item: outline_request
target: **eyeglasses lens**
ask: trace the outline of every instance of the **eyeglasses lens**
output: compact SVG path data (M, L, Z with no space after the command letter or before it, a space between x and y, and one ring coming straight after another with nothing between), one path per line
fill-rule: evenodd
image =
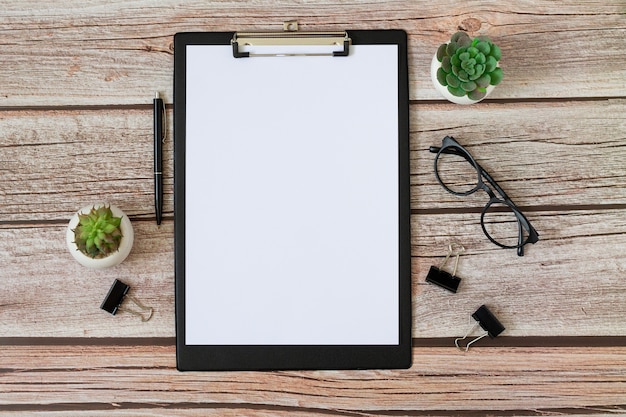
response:
M457 153L448 153L444 151L438 154L436 161L436 170L438 177L442 184L449 192L462 195L467 194L475 190L478 184L478 173L474 166L463 156Z
M483 215L482 222L485 233L494 241L502 246L512 248L518 246L518 241L520 226L517 218L513 210L505 203L495 202L487 207Z

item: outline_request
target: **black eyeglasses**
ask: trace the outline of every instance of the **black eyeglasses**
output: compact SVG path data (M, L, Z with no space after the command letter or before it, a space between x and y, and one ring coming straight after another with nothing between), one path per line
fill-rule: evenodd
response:
M524 256L523 246L529 243L536 243L540 237L537 232L519 209L496 182L453 137L447 136L442 141L442 147L430 147L429 152L436 153L434 165L436 178L446 191L452 194L460 196L467 196L481 189L489 195L490 199L481 212L481 226L485 234L491 242L503 248L516 249L519 256ZM490 187L483 182L483 177L500 196L500 199Z

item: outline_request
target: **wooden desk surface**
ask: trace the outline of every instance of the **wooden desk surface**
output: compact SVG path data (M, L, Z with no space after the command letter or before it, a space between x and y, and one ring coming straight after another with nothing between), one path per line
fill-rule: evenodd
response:
M431 1L285 1L81 1L46 2L1 0L0 5L0 341L0 416L145 416L290 415L462 416L611 415L626 413L626 6L625 0L579 1ZM180 31L279 30L288 19L298 19L302 30L361 29L405 29L409 35L410 74L414 364L408 371L181 373L175 371L172 140L165 147L166 218L160 229L155 226L153 206L151 98L161 90L172 112L173 34ZM488 242L478 225L485 195L460 199L445 193L435 180L429 148L448 134L460 139L520 206L542 236L523 259ZM468 108L441 101L429 80L429 62L437 46L459 28L489 36L502 47L505 80L486 101ZM73 260L65 247L64 232L71 213L83 206L102 199L120 206L132 217L137 240L128 260L107 271L88 271ZM114 278L126 280L137 297L157 309L154 318L146 324L129 315L110 316L98 308ZM466 331L469 314L486 302L507 327L500 338L482 341L466 354L456 350L452 341ZM450 241L459 241L467 248L458 265L463 288L455 296L423 282L429 266L439 264Z

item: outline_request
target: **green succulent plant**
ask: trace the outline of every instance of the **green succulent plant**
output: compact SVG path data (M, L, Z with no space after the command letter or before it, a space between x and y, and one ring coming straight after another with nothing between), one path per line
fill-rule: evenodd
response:
M451 38L450 42L440 45L437 51L437 58L441 65L437 72L437 79L440 84L446 87L452 95L460 97L467 95L471 100L479 100L485 97L487 86L500 84L503 77L502 69L497 66L501 56L501 49L488 38L483 36L472 39L464 32L457 32Z
M92 258L103 258L118 250L123 236L120 227L122 217L114 217L110 207L102 206L96 209L94 205L88 214L78 213L79 222L75 229L73 229L75 240L74 242L82 253Z

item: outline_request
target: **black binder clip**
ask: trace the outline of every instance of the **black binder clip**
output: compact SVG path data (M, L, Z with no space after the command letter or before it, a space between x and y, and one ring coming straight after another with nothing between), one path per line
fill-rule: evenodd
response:
M472 344L487 336L494 338L496 337L506 329L484 304L470 317L470 324L473 318L476 321L462 338L455 339L455 343L456 347L463 351L467 352ZM479 325L484 331L483 333L468 343L464 348L459 345L459 341L466 339Z
M110 289L107 295L101 305L100 308L114 315L119 311L127 312L135 315L141 318L143 323L151 319L153 312L153 308L145 306L133 297L127 294L130 288L130 286L116 279ZM121 305L126 297L129 299L141 309L141 312L121 307Z
M462 245L455 243L450 243L448 247L448 254L439 266L440 267L431 266L426 278L426 282L430 282L450 291L456 293L461 280L460 278L456 277L456 273L460 254L466 249ZM451 274L441 269L452 255L456 256L453 272Z

